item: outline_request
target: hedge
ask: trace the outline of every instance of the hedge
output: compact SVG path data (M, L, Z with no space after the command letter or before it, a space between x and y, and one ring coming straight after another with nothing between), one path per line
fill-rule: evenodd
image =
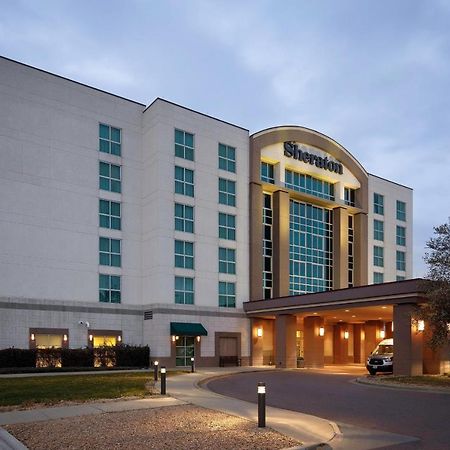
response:
M150 361L150 350L148 346L139 346L120 345L113 347L107 347L76 349L58 349L54 348L46 349L18 349L12 348L0 350L0 369L7 368L66 368L71 367L75 368L108 367L116 367L139 368L149 367Z

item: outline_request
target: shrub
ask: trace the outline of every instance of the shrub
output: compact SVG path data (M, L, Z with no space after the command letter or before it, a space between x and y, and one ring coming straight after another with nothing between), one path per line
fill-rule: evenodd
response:
M120 345L115 348L116 354L116 367L138 367L140 368L149 367L150 363L150 350L148 346L138 346Z
M37 349L36 362L36 367L51 367L49 368L61 367L61 348L46 348L44 349Z
M78 349L61 349L61 357L62 367L66 368L69 367L84 367L86 368L94 366L94 349L89 348Z
M36 350L32 349L23 349L9 348L0 350L0 368L25 367L36 367Z

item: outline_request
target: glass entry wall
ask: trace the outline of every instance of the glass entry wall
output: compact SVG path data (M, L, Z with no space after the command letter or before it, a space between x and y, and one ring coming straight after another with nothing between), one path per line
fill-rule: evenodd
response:
M176 366L180 367L189 366L191 365L191 357L195 357L194 350L195 337L191 336L179 336L176 342Z
M332 226L332 210L293 200L290 200L290 233L289 256L289 290L291 295L310 293L331 290L332 286L332 245L333 241Z

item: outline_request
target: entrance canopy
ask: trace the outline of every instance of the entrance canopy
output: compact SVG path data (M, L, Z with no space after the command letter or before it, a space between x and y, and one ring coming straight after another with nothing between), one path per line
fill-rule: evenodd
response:
M198 323L190 323L170 322L170 334L177 336L177 335L182 336L207 336L207 331L202 324Z

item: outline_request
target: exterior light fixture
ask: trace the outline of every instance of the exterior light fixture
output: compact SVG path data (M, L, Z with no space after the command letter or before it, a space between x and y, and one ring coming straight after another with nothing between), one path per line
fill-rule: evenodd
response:
M394 329L394 322L391 322L391 330L393 333Z
M380 337L381 339L385 339L386 334L384 329L383 329L381 330L380 331Z
M322 336L323 338L325 331L324 327L319 327L319 336Z
M93 335L91 334L89 334L89 341L92 341L93 339Z
M260 327L258 328L257 329L257 337L262 337L263 335L263 329L264 328Z
M122 337L120 335L117 337L117 341L120 342L122 341Z
M30 337L31 341L35 341L35 334L33 333L31 333Z
M172 342L175 342L176 338L176 336L172 335L171 338Z
M419 332L423 332L425 329L425 324L424 320L418 320L417 325L417 329Z
M201 338L202 337L198 336L196 338L197 342L200 342Z
M258 398L258 427L263 429L266 425L266 398L265 400L266 392L266 387L264 382L258 382L257 390Z
M348 340L349 338L349 331L345 330L347 331L344 331L344 339Z
M63 337L63 341L66 342L67 342L68 338L67 334L64 334Z
M175 340L179 340L179 336L175 336Z

